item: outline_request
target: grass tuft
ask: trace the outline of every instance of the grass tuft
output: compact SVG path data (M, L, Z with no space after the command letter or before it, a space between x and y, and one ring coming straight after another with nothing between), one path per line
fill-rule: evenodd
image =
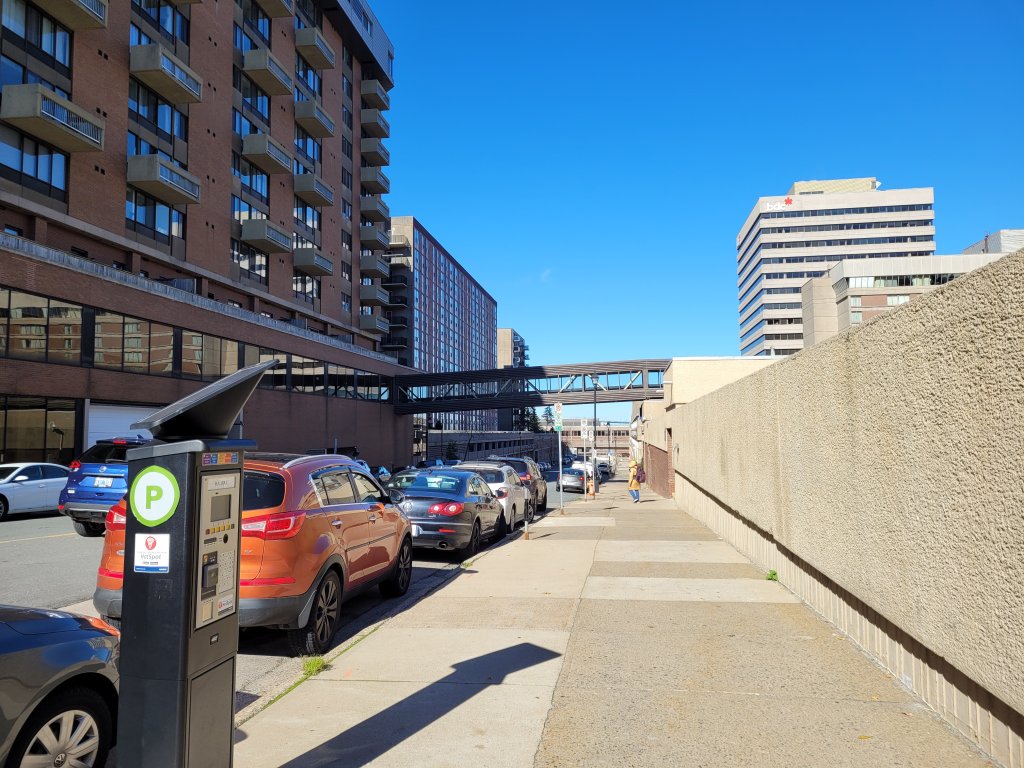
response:
M773 569L768 571L765 577L766 580L774 581L778 581L778 574L776 570Z
M316 675L323 671L326 667L327 663L323 656L319 655L303 657L302 661L303 667L303 677L308 678Z

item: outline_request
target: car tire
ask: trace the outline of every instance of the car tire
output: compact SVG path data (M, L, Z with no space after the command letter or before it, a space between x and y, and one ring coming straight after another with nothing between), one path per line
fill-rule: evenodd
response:
M509 528L503 511L495 524L494 533L492 539L495 542L503 540L508 533Z
M105 763L113 741L114 719L110 707L101 694L91 688L77 686L62 690L41 703L28 719L14 743L5 766L20 766L26 756L41 758L46 757L56 765L59 755L94 740L96 744L77 756L82 764L101 765ZM39 735L48 732L51 748L47 748ZM68 713L74 713L70 722L62 722Z
M0 520L3 520L6 516L9 510L9 506L8 502L6 498L0 495Z
M81 536L86 537L96 537L101 536L105 533L105 528L104 524L100 523L73 521L74 530Z
M341 584L337 574L332 570L326 573L317 588L309 618L305 626L287 631L289 644L294 654L301 656L322 654L329 650L334 637L337 631L341 600Z
M526 510L526 522L531 524L534 520L536 512L536 502L528 502Z
M455 552L458 560L466 560L476 555L480 548L481 528L478 518L474 524L473 530L469 542L463 547Z
M539 511L544 512L548 509L548 505L547 490L545 486L545 492L544 496L543 503L539 508Z
M379 584L379 590L384 598L397 598L403 596L408 591L412 577L412 545L411 538L407 536L403 540L396 558L395 564L387 578Z

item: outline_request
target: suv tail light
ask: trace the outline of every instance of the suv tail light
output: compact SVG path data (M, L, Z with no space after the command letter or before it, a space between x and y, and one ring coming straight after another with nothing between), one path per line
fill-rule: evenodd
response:
M521 480L526 481L531 481L532 477L530 473L526 472L527 473L522 473L519 475Z
M121 501L118 504L110 508L105 518L105 526L108 531L124 530L126 527L126 508Z
M288 511L290 512L274 513L244 520L241 526L241 535L254 537L266 540L285 539L294 537L299 531L306 515L305 511Z
M440 503L432 505L429 509L430 514L439 514L445 516L455 516L462 513L464 509L464 504L460 502L454 502L450 503Z
M70 463L69 468L72 471L76 471L81 469L81 462L76 459Z

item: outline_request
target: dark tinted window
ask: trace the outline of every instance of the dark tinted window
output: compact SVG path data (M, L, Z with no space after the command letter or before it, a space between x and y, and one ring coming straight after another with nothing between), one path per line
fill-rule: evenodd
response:
M465 482L463 478L456 476L452 476L433 473L424 473L413 477L413 482L406 487L412 491L427 491L431 493L437 492L447 494L461 495L465 487Z
M265 473L245 472L243 487L243 510L265 509L278 506L283 502L285 491L285 482L281 476Z
M41 468L44 479L66 479L68 474L68 470L54 466L43 466Z
M13 476L16 469L16 467L6 466L0 466L0 481L6 480L9 477Z
M126 446L107 443L98 443L85 451L79 460L83 464L103 464L126 463Z
M388 483L388 487L402 489L409 487L412 485L417 475L413 474L398 474L393 476Z
M352 476L353 484L355 488L358 502L363 503L374 503L382 501L383 496L380 490L374 482L364 475L353 471Z
M485 469L477 470L479 475L486 481L489 483L500 483L505 482L505 478L503 472L497 469L493 470Z
M323 475L320 479L329 504L333 505L342 504L350 504L355 502L355 496L351 482L349 480L349 475L347 471L342 471L338 472L333 472Z
M36 465L31 465L25 467L18 471L16 477L26 477L30 480L37 480L42 479L42 475L41 468Z
M514 468L516 472L521 474L530 472L530 469L526 461L517 459L510 459L503 462Z

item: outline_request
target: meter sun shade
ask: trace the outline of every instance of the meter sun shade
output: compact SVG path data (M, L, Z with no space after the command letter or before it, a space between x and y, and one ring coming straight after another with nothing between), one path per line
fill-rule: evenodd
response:
M226 438L238 415L258 384L263 374L278 365L278 361L272 360L244 368L199 390L131 425L132 430L148 429L156 440L207 439L222 439Z

